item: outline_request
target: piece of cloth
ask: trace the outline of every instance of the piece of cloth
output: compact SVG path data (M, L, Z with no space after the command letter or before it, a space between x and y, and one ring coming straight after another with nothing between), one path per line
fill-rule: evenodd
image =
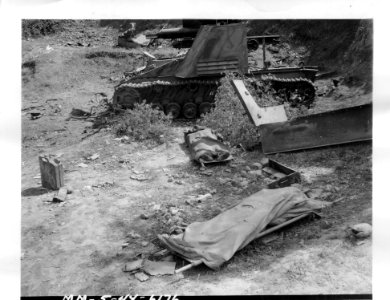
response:
M192 263L200 260L210 268L216 269L231 258L237 251L243 248L252 241L270 224L276 225L292 218L318 209L326 204L321 204L317 201L313 202L301 191L297 188L293 187L288 187L277 189L264 189L246 198L240 203L234 207L205 222L197 222L190 224L182 234L171 236L165 234L158 236L168 249L176 253Z
M226 161L232 159L229 148L222 141L222 137L214 133L211 129L202 127L195 126L193 129L185 133L185 139L186 143L189 148L192 159L197 161L201 163L209 163Z

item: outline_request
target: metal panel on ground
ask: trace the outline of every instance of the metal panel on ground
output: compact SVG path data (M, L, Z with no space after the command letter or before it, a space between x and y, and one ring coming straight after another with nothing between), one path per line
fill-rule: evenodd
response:
M358 106L301 117L287 122L271 124L261 125L260 128L262 147L265 154L284 152L347 143L368 140L372 139L372 103Z
M232 84L238 96L250 119L256 127L264 124L288 121L283 105L268 107L259 107L246 88L242 80L232 80Z

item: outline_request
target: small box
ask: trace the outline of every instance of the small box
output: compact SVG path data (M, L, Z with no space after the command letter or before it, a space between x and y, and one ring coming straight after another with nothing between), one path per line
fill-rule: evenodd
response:
M53 190L57 190L64 186L64 171L62 163L52 155L39 155L39 163L40 167L42 187Z
M269 158L269 162L265 165L264 165L262 169L264 173L266 173L271 177L277 179L266 186L270 189L272 189L286 187L291 185L292 184L301 182L300 174L297 172Z

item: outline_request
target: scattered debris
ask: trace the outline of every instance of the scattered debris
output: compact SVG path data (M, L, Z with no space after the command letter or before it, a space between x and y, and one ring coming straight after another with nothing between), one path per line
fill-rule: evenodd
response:
M143 266L143 259L139 259L125 264L125 266L123 270L125 272L133 272L138 270L142 268Z
M52 201L55 202L61 202L65 201L66 197L68 193L68 191L66 187L61 187L58 192L57 195L54 196Z
M175 262L165 261L158 262L147 260L145 260L144 264L143 269L146 273L152 276L161 275L174 274L175 272L175 268L176 264Z
M260 240L263 244L267 244L278 239L279 237L279 235L277 234L271 234L269 235L268 235L260 239L262 240Z
M156 204L151 208L154 210L160 210L161 209L161 205L160 204Z
M207 194L201 195L200 195L195 199L199 202L201 202L206 200L212 198L212 194L208 193Z
M361 223L359 224L358 224L351 226L348 227L349 232L351 233L353 237L360 239L362 239L366 238L370 236L372 232L372 227L370 224L366 223Z
M137 232L136 234L133 230L129 232L128 236L134 239L140 238L141 237Z
M86 158L88 160L97 160L95 159L99 158L100 155L96 153Z
M148 215L144 213L143 212L140 216L141 219L145 220L149 219L149 215Z
M48 189L57 190L63 186L64 186L64 169L62 163L53 155L39 155L39 161L41 177L42 186Z
M109 181L111 182L106 182L92 185L92 187L98 188L102 188L105 189L113 187L115 184L115 182L113 181Z
M136 180L139 181L145 181L150 179L147 175L143 174L138 174L140 175L130 175L130 179Z
M268 188L272 189L290 186L292 184L301 182L300 175L299 173L273 160L267 158L263 158L262 161L263 166L262 171L268 174L271 178L276 180L266 185Z
M201 171L200 174L208 176L210 176L214 173L213 172L212 170L203 170L205 171Z
M141 272L137 272L139 273L135 273L134 275L136 279L142 282L147 281L149 279L149 275L148 277L145 273Z
M37 111L32 111L29 113L30 115L31 120L35 120L43 116L43 114L41 112Z

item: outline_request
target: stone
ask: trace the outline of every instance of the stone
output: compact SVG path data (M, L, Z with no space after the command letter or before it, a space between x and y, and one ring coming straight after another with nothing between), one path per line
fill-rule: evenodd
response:
M149 242L145 241L142 241L141 244L144 248L145 247L149 245Z
M136 238L140 238L140 236L137 232L136 234L133 230L129 232L128 236L129 236L134 239Z
M269 163L269 159L265 157L263 157L260 162L263 167L268 165Z
M179 211L179 209L174 207L170 207L169 211L172 215L176 215Z
M251 171L251 168L248 166L246 166L245 169L247 171Z
M52 201L55 202L61 202L65 201L67 194L67 188L65 187L61 187L58 192L57 195L54 196Z
M141 219L145 220L149 219L149 216L144 213L143 212L140 216Z
M199 202L200 202L204 201L208 199L211 199L212 198L212 194L208 193L207 194L201 195L200 195L195 199Z
M253 163L252 166L253 168L258 169L262 169L263 165L260 163Z
M355 236L357 238L366 238L370 236L372 232L372 227L370 224L366 223L360 223L349 227L354 237Z
M87 160L97 160L95 159L99 158L100 155L96 153L87 158Z
M84 163L81 163L76 166L83 168L89 167L88 166L88 165Z
M134 275L136 279L142 282L147 281L149 278L149 276L142 272L137 272L139 273L135 273L135 275Z
M262 170L251 170L253 171L249 171L248 174L259 177L263 176L263 174Z

